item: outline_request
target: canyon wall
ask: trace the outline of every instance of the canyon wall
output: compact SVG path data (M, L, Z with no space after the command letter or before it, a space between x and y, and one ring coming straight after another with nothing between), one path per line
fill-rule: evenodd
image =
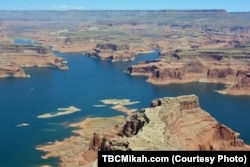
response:
M67 61L63 58L53 55L50 49L50 48L44 46L38 45L23 45L5 44L1 44L0 47L0 77L29 77L29 75L25 73L22 67L46 67L55 68L63 70L67 70L68 69L67 65Z
M152 101L151 107L142 109L138 112L131 115L126 118L122 117L102 118L89 118L82 122L73 125L71 125L80 129L75 130L76 136L75 135L62 141L56 141L42 146L38 146L37 149L45 151L47 153L42 158L59 157L61 161L61 166L97 166L97 150L110 151L130 151L143 150L147 151L160 150L250 150L250 146L245 144L243 140L239 139L239 134L228 127L218 122L208 113L200 108L199 99L196 95L188 95L184 96L159 98Z
M179 150L249 150L250 147L244 144L243 140L238 138L239 134L226 126L218 122L209 114L200 108L198 96L193 95L181 96L174 98L161 98L154 100L151 104L152 107L141 111L140 114L144 115L147 121L141 126L137 126L138 132L134 133L130 133L129 137L125 138L113 138L109 141L106 141L106 150ZM121 132L123 135L128 136L126 132L131 131L131 124L135 124L138 125L138 119L131 123L127 121ZM129 117L136 117L137 114Z
M243 94L250 94L249 88L250 68L250 54L249 49L240 50L237 48L226 48L224 49L218 49L206 50L202 49L182 50L183 51L178 50L172 53L161 53L159 60L155 60L143 62L127 67L127 73L134 75L142 75L148 77L147 81L156 84L182 83L193 82L209 82L222 83L227 84L227 90L219 91L220 93Z
M114 62L115 61L124 61L133 60L135 55L134 54L134 53L130 51L129 45L125 44L121 44L103 43L97 43L96 46L96 48L90 51L86 52L88 56L99 59L100 60L109 60Z

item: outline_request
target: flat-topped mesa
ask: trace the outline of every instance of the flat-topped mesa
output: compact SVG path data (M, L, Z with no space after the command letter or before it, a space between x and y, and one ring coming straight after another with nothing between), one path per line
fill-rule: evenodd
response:
M131 121L127 121L122 132L126 131L130 132L128 137L118 137L105 141L105 150L113 151L118 150L128 151L129 150L250 150L250 146L244 144L243 140L238 139L239 134L235 132L231 129L215 120L211 115L201 109L199 103L199 98L195 95L186 95L188 96L169 97L154 99L151 104L152 107L144 110L139 114L146 114L142 117L147 118L146 122L135 134L131 127ZM135 114L129 117L135 117Z
M153 61L147 61L143 62L127 67L127 73L134 75L142 75L148 77L147 81L156 84L182 83L193 82L211 82L228 84L228 90L224 91L218 91L221 93L244 94L250 94L250 86L247 81L250 75L247 77L250 72L250 54L249 50L250 46L242 49L238 48L209 49L200 49L182 50L178 49L174 52L161 53L160 56L161 59ZM245 91L244 93L243 88Z
M42 150L48 152L42 158L59 157L61 161L61 166L84 166L84 164L89 164L85 166L91 166L97 159L97 150L106 151L141 151L186 150L250 150L250 146L245 144L242 140L238 139L239 134L217 121L210 115L199 107L199 98L194 95L188 95L184 96L159 98L152 101L151 106L153 107L142 109L141 113L135 113L125 120L123 116L108 118L89 118L80 123L75 124L73 127L77 127L80 129L73 131L79 135L72 136L62 141L58 141L42 146L37 147L38 150ZM141 124L136 123L133 125L132 121L137 122L144 122L143 126L133 126ZM124 133L131 135L120 135Z
M1 77L7 77L11 76L16 77L25 77L30 76L25 74L22 68L23 67L48 67L55 68L63 70L67 70L68 69L67 62L64 58L58 57L52 54L51 49L48 47L43 46L39 45L26 45L4 44L0 44L0 71Z
M218 122L211 116L200 108L199 102L199 98L194 95L189 95L187 96L181 96L174 98L161 98L153 101L151 105L154 106L162 106L162 108L158 115L165 124L166 128L170 131L169 138L172 135L176 137L176 140L180 136L184 137L181 142L185 145L186 149L210 150L233 150L250 149L250 147L244 144L243 140L238 139L239 133L234 132L233 130L222 124ZM192 130L192 134L190 133Z
M170 127L175 124L177 120L181 117L181 115L187 111L196 110L200 110L199 100L197 96L193 95L189 95L187 96L180 96L172 98L170 97L160 98L156 99L151 102L151 107L163 106L161 107L164 108L164 109L159 112L159 116L168 128L172 128Z
M36 45L21 45L11 44L8 44L4 45L0 45L0 54L16 55L15 54L22 56L29 55L35 55L46 56L51 54L51 52L49 48L44 46ZM20 55L21 54L23 55Z
M119 61L124 61L133 60L134 58L134 54L131 52L130 51L129 45L125 44L121 44L103 43L98 43L97 45L96 43L96 48L88 52L87 53L88 56L102 60Z
M199 102L199 100L197 96L191 95L187 95L189 96L180 96L176 98L172 98L168 97L164 98L160 98L156 99L151 102L151 107L163 106L170 105L173 103L175 103L176 106L178 103L181 111L184 110L188 110L195 109L200 107Z

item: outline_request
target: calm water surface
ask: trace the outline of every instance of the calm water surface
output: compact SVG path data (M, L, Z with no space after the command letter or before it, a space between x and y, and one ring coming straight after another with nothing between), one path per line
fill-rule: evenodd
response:
M109 106L102 108L96 108L92 106L101 104L100 100L113 98L120 99L129 99L132 101L140 101L140 103L128 107L131 108L141 108L148 107L153 99L159 97L195 94L200 98L201 107L222 123L228 126L242 135L240 136L245 142L250 144L250 135L249 131L250 125L249 121L250 115L250 96L240 96L220 95L213 90L219 90L225 87L221 84L194 83L184 84L173 84L165 86L155 86L146 82L144 77L133 77L123 72L127 66L143 60L157 58L157 52L150 54L138 55L134 62L119 62L113 63L90 58L80 53L66 54L55 52L58 56L65 57L71 70L63 71L46 68L26 68L25 70L32 78L10 78L0 79L0 126L1 130L0 145L0 166L11 167L31 167L49 164L53 166L57 166L58 160L54 159L44 160L40 158L44 153L36 150L36 146L50 141L61 140L71 135L72 130L67 125L73 122L80 121L87 117L103 116L104 117L119 115L122 113L112 110ZM59 107L68 107L74 106L82 110L79 112L54 118L42 119L37 118L38 115L56 111ZM30 125L25 127L16 127L22 123L27 123Z

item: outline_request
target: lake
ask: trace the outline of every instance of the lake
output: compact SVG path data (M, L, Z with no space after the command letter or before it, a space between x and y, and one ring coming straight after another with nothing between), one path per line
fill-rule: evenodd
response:
M249 132L250 124L249 120L250 116L250 96L241 96L221 95L214 91L224 89L224 84L195 83L181 84L172 84L164 86L158 86L145 82L146 78L137 76L133 77L124 72L127 66L134 64L140 61L157 58L159 53L156 50L154 53L138 55L134 61L122 62L115 62L101 61L88 57L81 53L65 53L55 52L56 55L66 58L68 61L69 71L63 71L47 68L25 68L26 73L30 74L32 78L4 78L0 79L0 126L2 134L0 138L0 165L8 167L30 167L39 166L47 164L54 166L58 163L57 159L42 160L41 157L44 153L35 149L36 146L42 144L52 141L61 140L72 135L72 129L67 126L71 123L81 121L88 117L106 117L119 115L123 114L114 110L109 107L110 106L97 108L92 105L102 105L100 100L107 99L128 99L141 102L128 107L137 109L149 107L152 100L159 97L184 95L191 94L196 94L200 99L201 108L207 111L220 122L228 126L241 134L240 136L246 143L250 144L250 134ZM58 108L65 108L71 106L81 109L81 111L66 115L46 119L36 118L39 115L56 112ZM25 44L22 40L16 42ZM26 124L29 126L17 126Z

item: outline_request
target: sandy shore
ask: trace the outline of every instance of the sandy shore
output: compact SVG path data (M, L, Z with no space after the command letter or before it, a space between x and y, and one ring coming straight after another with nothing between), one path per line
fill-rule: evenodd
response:
M76 167L89 166L95 165L96 167L96 162L97 152L95 151L88 150L91 139L94 133L98 133L102 138L104 134L109 137L115 137L120 129L125 123L125 116L116 116L118 117L100 118L87 118L81 122L71 124L68 126L77 128L77 130L72 131L77 135L66 138L62 141L57 141L45 143L44 145L40 145L35 148L47 153L41 158L46 159L53 157L59 157L61 161L60 166L72 166Z

